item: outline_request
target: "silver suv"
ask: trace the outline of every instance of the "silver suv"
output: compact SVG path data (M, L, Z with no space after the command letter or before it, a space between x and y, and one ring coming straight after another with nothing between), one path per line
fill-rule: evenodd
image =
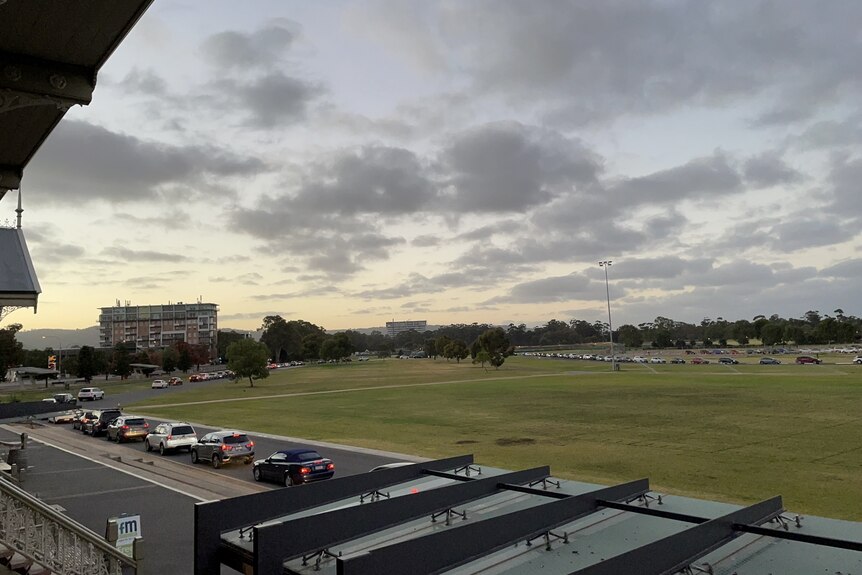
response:
M245 433L229 430L223 430L210 433L201 438L196 444L191 447L191 460L193 464L202 461L209 461L213 468L217 469L222 465L241 458L246 465L251 464L254 460L254 443Z
M197 443L197 436L195 431L189 423L174 422L172 423L162 423L158 425L148 434L144 440L144 444L147 451L158 449L160 454L164 456L167 451L184 448L191 451L192 446Z

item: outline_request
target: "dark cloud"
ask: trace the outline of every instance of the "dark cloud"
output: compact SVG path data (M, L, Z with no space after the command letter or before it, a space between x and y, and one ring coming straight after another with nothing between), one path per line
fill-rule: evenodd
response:
M758 156L750 158L745 162L743 171L746 182L755 188L764 188L782 184L792 184L801 180L801 173L787 165L779 155L773 152L768 152Z
M555 132L548 132L513 122L503 122L484 125L458 134L440 154L437 167L446 200L456 210L487 212L519 211L545 202L577 185L594 181L601 168L598 156L588 150L578 141L568 139Z
M243 71L255 68L267 68L281 61L290 49L298 34L298 24L286 21L263 28L251 33L244 33L233 31L226 31L212 35L205 39L201 46L201 51L206 59L218 69L232 69Z
M248 176L266 171L266 167L257 159L239 156L209 145L175 146L146 141L80 121L66 120L58 126L35 157L28 169L28 191L42 199L69 202L95 200L114 202L142 202L157 199L173 186L182 186L185 191L192 191L200 195L207 195L210 189L209 180L215 177Z
M280 72L274 72L246 83L229 80L217 82L216 87L225 99L230 112L245 111L249 114L247 124L256 128L267 129L297 123L305 118L308 105L323 93L320 87L300 79L288 76Z
M518 284L512 287L506 295L495 297L482 303L489 304L514 303L512 304L529 304L555 302L562 302L580 299L599 299L605 292L604 281L596 281L580 273L573 273L566 276L547 277Z
M135 250L120 246L104 248L101 253L107 256L123 260L131 264L138 262L181 262L188 261L188 256L148 250Z
M421 235L423 236L418 236L411 241L411 245L421 248L422 247L434 247L441 244L443 240L440 236L425 235Z
M136 67L127 73L123 80L119 83L119 87L128 93L155 96L161 96L166 93L167 85L166 81L154 71L150 69L143 70Z

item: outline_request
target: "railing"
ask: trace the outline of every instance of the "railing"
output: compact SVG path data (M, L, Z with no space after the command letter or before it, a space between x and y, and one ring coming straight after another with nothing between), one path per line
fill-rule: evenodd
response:
M42 501L34 497L0 475L0 542L31 560L59 574L76 575L120 575L138 572L136 562L109 544L105 539L81 524L64 515Z

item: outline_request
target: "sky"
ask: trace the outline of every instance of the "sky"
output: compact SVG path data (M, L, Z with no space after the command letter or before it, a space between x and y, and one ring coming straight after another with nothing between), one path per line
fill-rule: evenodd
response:
M551 319L607 319L605 272L596 262L613 260L608 275L614 326L662 317L698 323L704 318L749 319L759 314L798 317L810 310L862 315L858 294L862 268L862 31L862 2L664 0L523 2L513 0L369 1L158 0L101 70L92 105L71 109L24 172L23 227L43 290L37 315L22 309L4 319L26 328L82 328L98 323L98 308L128 301L134 306L199 300L220 304L220 328L256 329L267 314L309 321L329 329L381 326L385 321L426 319L429 323L543 324ZM0 219L13 220L16 197L11 192L0 206Z

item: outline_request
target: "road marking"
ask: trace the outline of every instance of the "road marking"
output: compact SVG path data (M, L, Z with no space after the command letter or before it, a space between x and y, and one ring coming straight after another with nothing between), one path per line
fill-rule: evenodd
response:
M81 493L59 496L47 496L46 498L52 501L73 499L83 497L97 496L115 493L134 491L145 489L153 489L158 486L162 487L157 484L155 485L146 485L121 488L104 490L92 492Z

